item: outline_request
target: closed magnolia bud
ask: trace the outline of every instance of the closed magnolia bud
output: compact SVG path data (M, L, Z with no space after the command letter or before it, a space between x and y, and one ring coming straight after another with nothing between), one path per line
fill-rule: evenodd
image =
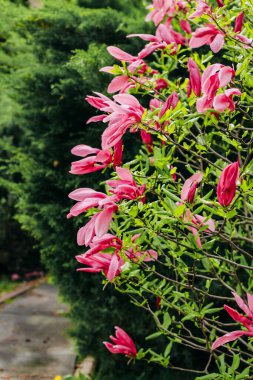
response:
M239 164L240 163L236 162L227 166L222 172L220 176L217 188L217 195L219 203L223 206L229 206L233 200L235 195L236 190L236 186L239 175Z
M180 25L183 31L184 30L187 34L191 34L192 30L191 32L191 27L189 22L185 20L180 20Z
M244 14L242 11L237 17L235 21L235 25L234 30L235 33L241 33L243 25L244 18Z
M199 68L195 61L193 59L189 58L188 61L188 68L190 75L190 87L193 91L196 96L200 96L201 94L201 76Z

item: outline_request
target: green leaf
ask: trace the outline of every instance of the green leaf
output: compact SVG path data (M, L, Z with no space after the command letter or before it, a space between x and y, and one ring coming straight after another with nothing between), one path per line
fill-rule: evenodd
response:
M155 339L162 335L163 334L160 330L160 332L156 332L146 337L145 340L150 340Z

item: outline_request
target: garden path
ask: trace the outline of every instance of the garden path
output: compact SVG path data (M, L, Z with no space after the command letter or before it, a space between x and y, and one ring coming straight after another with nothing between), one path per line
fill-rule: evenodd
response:
M57 300L57 292L54 286L47 284L43 284L18 297L10 304L4 304L0 309L0 380L53 380L56 375L64 375L73 373L75 364L76 356L73 349L73 346L68 338L67 333L70 326L69 320L63 315L67 310L66 306Z

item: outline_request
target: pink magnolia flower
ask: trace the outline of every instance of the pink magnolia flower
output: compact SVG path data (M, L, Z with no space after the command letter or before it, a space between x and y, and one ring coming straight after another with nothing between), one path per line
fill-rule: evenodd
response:
M96 236L90 244L90 249L85 253L81 255L76 256L77 261L83 264L88 266L88 268L79 268L78 271L82 271L86 272L95 273L103 271L109 281L113 281L114 278L120 274L121 269L124 264L124 260L120 257L118 253L122 247L122 241L118 238L110 234L106 234L99 238ZM112 254L102 251L110 249L114 251Z
M209 6L206 1L200 0L198 2L198 4L195 12L189 16L189 19L193 19L197 17L201 17L204 13L209 14L211 14L211 10Z
M222 172L220 176L217 188L217 195L219 203L223 206L229 206L233 200L236 192L236 184L239 177L239 164L240 163L236 162L235 163L229 164Z
M108 204L113 204L116 199L115 197L111 197L101 192L98 192L92 189L88 188L80 188L75 190L69 194L69 198L73 199L74 200L78 202L71 208L70 212L67 217L70 218L74 216L77 216L82 213L94 207L103 207L105 204L110 205Z
M182 201L186 201L190 203L192 203L194 200L195 193L197 188L203 177L203 173L196 173L186 180L182 188L181 195L181 197Z
M190 73L190 79L188 93L189 95L191 92L192 89L193 91L196 96L200 96L201 94L201 76L199 68L197 64L193 59L189 58L188 61L188 69Z
M153 3L146 8L151 11L146 17L146 21L154 20L152 21L157 25L167 16L173 16L176 11L176 1L174 0L153 0Z
M224 42L225 34L218 29L213 25L209 24L204 27L200 28L197 28L195 32L193 32L192 36L189 43L190 48L196 48L200 47L204 45L210 45L211 50L215 53L219 52L222 48L224 44Z
M142 202L144 199L144 194L146 187L147 186L143 185L139 188L134 180L132 175L130 171L129 170L125 168L117 167L116 170L117 174L120 179L118 180L110 180L106 181L107 185L109 186L109 190L112 194L116 195L118 199L126 199L133 200L142 197Z
M78 268L77 271L92 273L97 273L102 271L110 282L112 282L116 276L120 274L122 266L124 265L124 261L116 254L98 253L91 256L80 255L76 256L77 261L84 265L89 266L86 268Z
M232 88L225 90L225 93L221 94L220 94L214 97L213 106L213 108L217 111L222 112L226 110L227 109L229 109L231 112L235 110L235 104L232 98L234 94L235 95L240 96L241 94L240 90L236 88Z
M234 32L237 33L241 33L243 25L244 19L244 14L242 11L237 17L235 21Z
M101 170L108 166L112 161L112 156L110 150L102 150L90 147L86 145L78 145L71 150L71 153L77 156L85 157L83 159L71 163L71 168L70 173L79 175L81 174L85 174ZM93 156L91 155L96 154Z
M240 309L243 310L246 316L239 313L234 309L224 304L224 308L235 321L241 323L247 330L237 330L226 334L219 338L214 342L212 346L212 351L223 345L227 343L235 340L244 335L252 337L253 335L253 296L248 293L247 294L248 306L236 292L232 292L236 302Z
M213 64L208 67L203 73L201 80L201 89L203 96L197 100L196 106L198 112L203 113L208 109L213 108L218 111L223 111L226 109L233 111L235 106L231 96L236 95L241 95L240 91L237 89L233 89L225 90L225 93L215 96L218 90L228 85L229 83L235 75L235 71L231 67L218 64Z
M77 242L79 246L85 245L86 246L90 245L93 240L95 236L100 237L101 237L108 232L109 227L112 220L113 214L117 211L118 207L116 204L112 204L114 205L110 205L106 208L100 212L97 213L93 215L89 222L83 227L79 229L77 236Z
M151 69L143 60L138 57L129 54L118 48L110 45L107 49L110 55L119 60L129 63L126 73L125 70L123 67L121 67L122 75L116 76L111 82L108 87L107 92L112 93L118 92L123 93L127 92L131 88L136 87L136 83L140 82L140 78L134 76L134 74L136 73L142 75L149 71L152 74L156 73L156 70ZM114 69L113 65L108 67L103 67L100 71L109 73L114 74ZM128 71L133 75L131 78L127 73Z
M109 122L108 126L103 133L102 138L102 149L105 150L110 148L114 146L121 140L127 129L138 124L141 120L145 109L141 106L138 100L133 96L129 94L122 94L114 95L112 100L104 96L103 94L97 93L98 97L90 96L86 98L89 103L90 104L104 112L103 117L103 122Z
M144 49L138 54L139 58L143 59L144 58L151 54L155 51L161 49L161 50L165 49L169 45L173 45L171 53L175 53L178 44L185 45L186 41L185 37L184 37L179 33L174 31L169 21L165 24L160 24L156 31L156 35L144 34L132 34L127 36L128 38L135 37L139 37L145 41L149 41L150 43L146 45Z
M119 327L115 326L116 333L114 338L114 336L110 336L111 341L112 340L113 344L109 342L103 342L103 343L110 352L114 354L123 354L129 357L135 358L137 354L137 351L134 343L132 339L124 330Z

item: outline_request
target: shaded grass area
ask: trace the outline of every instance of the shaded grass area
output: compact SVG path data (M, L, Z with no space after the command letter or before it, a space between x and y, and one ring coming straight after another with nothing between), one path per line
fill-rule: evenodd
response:
M3 275L1 276L0 277L0 297L8 293L13 291L21 285L22 285L22 282L19 282L13 281L7 276Z

